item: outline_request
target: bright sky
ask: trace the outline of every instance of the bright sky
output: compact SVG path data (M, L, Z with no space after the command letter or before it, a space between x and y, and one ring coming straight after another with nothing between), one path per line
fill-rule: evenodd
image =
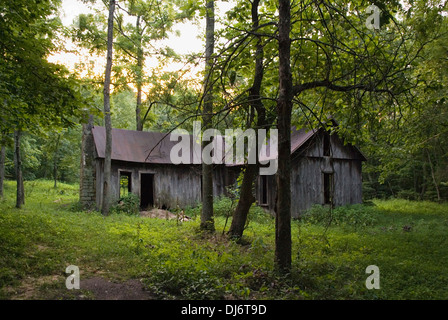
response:
M161 43L167 45L179 54L186 54L196 52L203 52L205 43L200 37L205 28L202 22L200 27L191 23L178 24L174 29L178 31L181 35L177 36L174 34ZM70 70L74 70L77 63L82 62L92 66L92 72L99 74L104 73L105 63L105 59L92 56L87 50L79 50L81 55L74 53L56 53L49 58L50 61L60 63L66 65ZM92 12L87 5L78 0L62 0L61 22L66 26L70 26L77 15L83 13ZM217 12L224 12L231 8L230 2L217 1ZM66 42L66 49L75 51L77 48L72 42ZM147 59L146 66L157 66L156 60ZM184 66L181 64L170 66L169 70L180 70ZM100 3L104 11L107 12L107 9Z
M200 35L200 31L197 26L188 23L179 25L176 29L178 29L181 33L181 37L173 37L167 41L167 45L168 44L177 52L182 54L200 50L204 45L198 37ZM78 0L63 0L62 3L63 12L63 16L61 17L63 24L67 26L71 25L76 16L82 13L90 12L89 7L85 4ZM224 9L229 6L227 2L220 2L218 9ZM107 8L103 9L106 13Z

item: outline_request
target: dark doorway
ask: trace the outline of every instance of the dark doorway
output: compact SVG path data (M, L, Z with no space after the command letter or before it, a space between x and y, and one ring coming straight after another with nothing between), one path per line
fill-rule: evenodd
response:
M143 209L147 209L148 207L152 207L154 204L154 174L152 174L142 173L140 177L141 181L140 194L140 207Z

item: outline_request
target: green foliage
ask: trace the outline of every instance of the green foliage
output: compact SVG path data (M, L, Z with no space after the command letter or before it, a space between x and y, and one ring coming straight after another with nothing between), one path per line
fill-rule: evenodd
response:
M113 94L111 98L111 107L112 113L111 118L114 128L122 129L135 130L136 126L135 112L136 98L136 94L131 90L122 90L118 92Z
M446 152L448 144L446 130L448 121L447 106L447 91L444 85L447 79L447 61L443 56L446 52L448 20L444 14L440 12L440 2L437 1L430 5L420 1L415 1L406 13L405 23L415 34L416 42L428 42L419 55L412 64L412 68L406 77L410 79L419 79L406 100L398 103L399 109L388 115L384 115L369 129L369 138L361 146L366 153L369 160L364 166L365 178L371 185L380 182L372 187L383 190L377 197L390 196L417 200L428 199L442 201L448 199L448 190L443 188L443 182L448 180L447 161Z
M166 39L175 22L179 22L191 17L178 9L180 4L177 0L171 1L156 2L145 0L133 0L131 1L124 1L118 6L114 16L114 60L112 72L115 96L114 103L111 110L113 114L112 121L115 127L135 130L146 122L150 128L154 125L153 103L171 106L180 106L180 102L176 98L180 96L185 97L193 90L182 84L182 72L170 72L161 69L169 64L179 62L180 58L175 52L158 41ZM89 49L91 53L100 54L106 50L106 35L107 23L106 10L96 10L96 14L80 14L71 29L72 40L79 46ZM169 112L164 110L159 116L165 117ZM101 83L103 79L99 78L91 84ZM137 104L139 111L139 120L136 120ZM132 109L130 104L131 95L133 96ZM89 74L88 78L95 78L95 75ZM167 81L166 77L171 77L171 81ZM138 91L136 95L133 91Z
M402 199L411 200L418 200L420 199L420 195L416 192L413 190L401 190L397 193L397 197Z
M232 215L236 205L235 201L234 201L227 197L220 197L219 199L214 202L214 215L223 217L230 216Z
M123 197L121 197L116 205L111 207L111 211L110 209L111 214L116 214L139 215L139 211L140 201L139 196L133 193L129 193L129 194Z
M43 129L39 132L35 134L29 133L24 133L21 140L21 147L23 175L25 180L46 179L54 178L55 173L58 181L73 183L79 181L80 153L81 145L81 125L73 126L75 127L60 130L50 129ZM7 146L5 170L7 177L15 177L13 148Z
M349 205L337 207L331 210L328 206L315 205L305 212L302 218L304 222L326 226L331 224L336 225L343 226L364 227L373 225L377 221L378 210L374 207L358 204L353 205Z
M2 0L0 6L1 10L0 27L1 38L0 47L0 73L2 80L0 86L0 98L1 102L0 115L1 119L0 126L2 135L14 129L26 129L39 132L40 126L70 126L75 122L74 118L80 114L80 107L85 106L85 101L80 93L80 84L68 71L64 66L48 62L46 58L52 50L57 50L56 42L61 26L61 22L55 15L59 2L47 0L41 1L6 1Z
M225 196L214 199L214 216L227 218L228 217L232 217L234 211L237 205L237 201ZM272 220L272 216L265 211L260 207L253 204L249 211L248 217L248 221L254 220L259 222ZM199 217L202 209L202 204L199 203L197 207L191 208L186 208L184 213L188 216Z
M105 51L107 43L106 40L107 36L107 32L105 27L107 24L107 20L104 15L84 14L80 14L75 21L76 28L73 29L72 39L80 43L89 43L88 47L91 53L100 53Z
M351 222L346 220L340 225L333 224L327 229L325 225L292 221L293 253L292 273L286 277L275 274L273 262L274 242L274 224L272 219L252 220L245 232L246 242L242 245L217 234L207 236L199 232L199 219L182 222L117 214L105 217L97 212L85 212L73 210L78 197L78 186L60 183L56 190L52 181L24 182L28 200L21 210L14 208L14 182L6 181L5 198L0 204L0 296L4 299L17 298L16 293L24 282L31 284L35 298L55 297L59 299L67 298L64 273L66 267L71 264L79 266L83 279L100 276L117 281L133 278L142 279L148 289L162 299L404 299L443 299L447 296L448 281L446 236L448 229L447 205L423 201L413 202L399 199L374 201L375 205L341 209L341 212L357 211L356 219L374 209L375 222L362 228L347 228ZM380 268L381 290L366 290L366 267L373 264ZM216 229L223 229L225 217L216 217Z
M378 209L392 213L402 214L425 215L440 215L442 216L448 213L448 203L438 204L433 202L427 201L407 201L403 199L392 199L387 201L383 200L375 200L375 203Z

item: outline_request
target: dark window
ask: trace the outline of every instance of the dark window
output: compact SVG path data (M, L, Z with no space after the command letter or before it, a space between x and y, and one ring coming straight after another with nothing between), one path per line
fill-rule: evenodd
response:
M330 156L330 151L331 147L330 142L330 135L326 132L324 133L323 142L323 156Z
M328 173L324 173L323 181L324 183L324 204L328 204L332 205L333 203L334 183L333 174Z
M132 190L132 172L120 171L120 197L124 197L128 195Z

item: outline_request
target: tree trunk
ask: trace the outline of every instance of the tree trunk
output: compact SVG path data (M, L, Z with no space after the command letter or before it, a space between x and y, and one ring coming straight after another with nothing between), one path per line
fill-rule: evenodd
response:
M21 208L21 206L25 204L25 199L23 178L22 171L22 162L20 152L20 145L21 131L19 130L15 130L14 133L14 161L16 177L17 185L16 202L16 206L17 208Z
M433 183L437 193L437 198L440 203L441 198L440 195L440 191L439 186L436 179L434 169L430 155L429 151L427 150L428 163L429 163L432 179Z
M426 192L427 184L427 168L426 170L427 165L425 160L424 159L424 155L423 153L422 164L422 186L420 196L421 199L423 199Z
M89 114L88 117L87 123L82 125L82 137L80 167L80 180L79 199L83 209L91 209L97 206L96 199L97 195L96 186L96 168L94 154L94 150L95 148L93 139L92 130L94 123L93 115Z
M136 115L136 121L137 131L143 131L143 122L141 118L142 93L142 89L143 67L143 58L142 41L142 37L140 33L140 22L141 16L137 16L137 20L136 25L137 29L137 33L139 36L138 42L137 57L137 67L136 82L137 92Z
M245 227L249 210L255 200L252 191L253 184L257 176L257 171L260 166L253 164L248 164L244 173L243 180L241 187L240 198L234 212L229 232L230 237L235 238L241 238ZM262 102L261 101L261 86L263 78L263 48L260 36L257 36L258 40L256 45L255 58L255 70L253 83L248 100L252 108L257 110L257 128L264 128L266 123L265 114L265 110ZM259 24L258 7L260 0L255 0L252 4L252 17L253 29L257 30ZM258 152L257 154L257 164L258 164Z
M242 237L246 223L249 210L256 198L253 196L252 189L253 183L256 177L258 166L254 164L251 164L246 166L241 187L240 197L236 208L234 212L231 225L228 233L231 238L239 239Z
M107 44L107 61L105 74L104 91L104 113L105 121L106 139L105 152L104 169L103 192L102 204L101 211L103 215L108 215L110 210L111 202L110 186L111 180L111 163L112 141L112 129L110 109L110 88L112 64L113 44L113 18L115 7L115 0L110 0L109 10Z
M54 186L55 190L57 187L57 174L58 170L57 161L58 160L54 159L53 168L53 172Z
M6 151L5 145L4 147L2 144L0 151L0 199L3 199L4 195L4 190L3 192L4 187L5 169Z
M136 130L139 131L143 131L143 122L141 116L142 95L142 85L138 83L137 86L137 94L136 113L136 125L137 123Z
M212 124L213 100L213 82L212 78L213 70L214 34L214 0L208 0L206 4L206 44L205 57L206 63L204 85L204 98L203 113L202 117L203 121L203 130L211 128ZM202 166L202 205L201 222L200 229L206 231L214 231L215 229L213 217L213 164L205 164L203 161ZM205 143L204 141L203 146L204 148Z
M57 141L55 147L53 162L53 172L54 184L54 188L57 188L57 182L58 164L58 153L60 141L61 135L59 134L57 138Z
M279 0L279 15L278 34L279 56L279 95L277 103L278 121L278 169L276 177L277 193L276 213L275 222L275 262L277 270L282 273L288 273L291 268L291 180L291 163L290 159L291 151L290 133L291 127L292 95L292 79L290 63L290 0Z

